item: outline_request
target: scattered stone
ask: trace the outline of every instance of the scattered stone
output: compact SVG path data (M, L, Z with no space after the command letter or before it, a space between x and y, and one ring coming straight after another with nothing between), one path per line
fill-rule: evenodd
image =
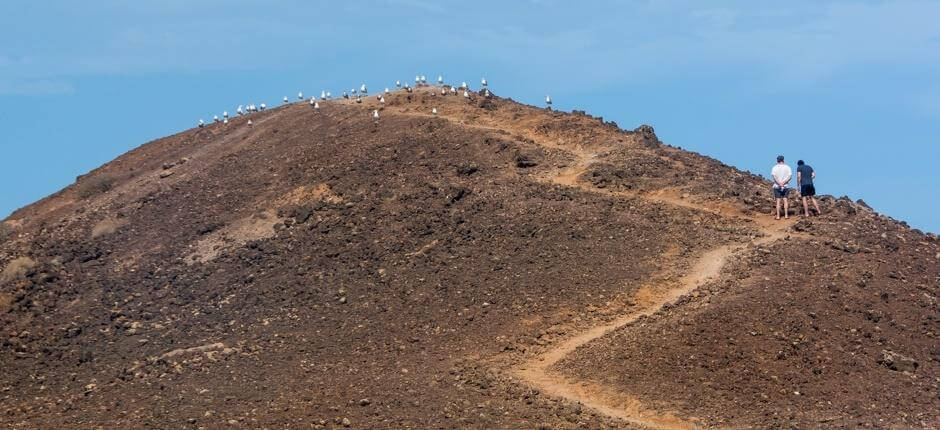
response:
M878 362L882 365L894 371L899 371L914 372L919 367L919 363L913 359L892 351L886 350L882 350L882 357Z
M341 422L344 427L350 427L351 425L351 421L347 418L344 417Z
M166 170L168 171L164 171L160 172L159 177L162 178L166 178L174 174L174 172L172 171Z
M371 402L368 398L364 398L359 401L359 405L365 407L363 406L368 406Z

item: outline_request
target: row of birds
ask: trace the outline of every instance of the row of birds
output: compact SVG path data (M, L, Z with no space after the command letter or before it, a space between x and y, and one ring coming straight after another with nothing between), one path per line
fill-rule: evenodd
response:
M257 105L253 104L239 105L236 110L236 115L240 116L266 110L267 106L264 102ZM349 99L354 96L357 103L362 103L362 97L368 94L367 86L363 83L358 91L354 88L349 90L349 92L343 91L342 98ZM320 109L319 101L331 100L332 94L328 91L321 91L319 99L310 96L309 103L316 111ZM470 98L470 87L465 81L458 87L450 86L450 93L458 95L458 88L463 91L464 98ZM229 113L224 110L221 120L218 115L213 115L213 122L227 124L229 119ZM423 75L416 75L415 80L415 87L427 86L427 78ZM397 89L403 89L410 94L414 90L406 81L404 85L400 80L395 83ZM438 76L437 83L441 86L440 93L443 97L448 94L444 84L443 76ZM375 95L381 105L385 103L384 95L390 94L390 90L387 86L382 93ZM481 81L485 96L489 98L490 94L485 76ZM552 98L546 95L545 102L549 108L552 104ZM376 120L380 119L378 110L373 110L372 117ZM303 92L298 92L297 99L303 102L304 98ZM205 126L205 122L201 119L197 122L200 128ZM285 105L290 102L286 95L282 100ZM437 115L437 108L432 108L432 115ZM247 124L252 125L250 118Z

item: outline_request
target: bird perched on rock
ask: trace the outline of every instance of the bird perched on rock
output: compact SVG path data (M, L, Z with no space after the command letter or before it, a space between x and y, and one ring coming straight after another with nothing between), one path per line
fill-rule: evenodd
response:
M488 84L486 79L484 76L481 80L481 84L483 87L487 87Z
M316 99L313 97L312 96L309 100L309 104L312 106L316 103Z
M439 85L443 85L443 78L440 74L437 81Z
M384 96L380 98L379 101L381 104L385 104L385 100Z
M227 117L226 116L223 120L223 124L228 124L229 121Z
M464 89L463 96L468 99L470 98L469 92L465 90Z
M378 121L379 119L379 112L378 110L374 110L372 116L375 121Z
M326 95L326 99L330 99L331 97L331 92L327 91Z
M355 88L353 88L349 90L352 95L356 95L357 94L357 90Z
M303 94L302 92L298 92L297 98L299 99L297 100L302 100L304 99Z
M545 103L549 106L553 105L552 104L552 100L551 97L547 95L545 99Z
M251 120L249 119L247 123L248 126L252 126L253 124Z
M204 127L205 123L204 122L201 118L198 122L198 127L200 128Z
M460 88L461 89L465 89L467 88L467 84L466 82L462 82Z
M323 100L325 100L327 96L325 91L321 91L320 99Z
M412 88L407 84L406 83L404 89L405 87L406 92L410 93L412 92Z
M223 117L227 119L229 116L227 111L224 111L223 113Z
M343 91L342 96L345 99L349 99L349 96L347 92L345 91Z
M365 84L362 84L360 88L360 93L364 95L368 94L367 93L367 88Z
M428 84L427 83L427 79L425 75L421 75L421 83L424 85Z
M396 80L395 84L397 88L401 88L401 82L400 80Z
M488 98L490 97L490 93L488 89L485 89L484 92L484 97Z
M260 110L263 111L266 109L266 105L265 103L261 103L259 107Z
M356 99L356 103L360 103L362 102L361 97L360 95L357 95Z
M236 114L239 115L239 116L243 114L243 107L244 106L240 105L237 107Z
M389 88L387 86L384 91L384 94L389 94L390 92Z
M444 96L446 95L446 91L445 88L442 87L440 91L440 93L443 97Z
M320 108L320 106L318 102L315 102L313 106L315 110L319 110Z
M285 104L289 102L289 100L287 96L284 96L283 99L283 103L285 103Z
M455 87L451 87L451 93L455 95L457 94L457 88Z
M435 115L436 116L438 112L436 108L432 108L432 115Z
M213 120L213 122L217 123L219 122L219 118L218 115L214 115Z

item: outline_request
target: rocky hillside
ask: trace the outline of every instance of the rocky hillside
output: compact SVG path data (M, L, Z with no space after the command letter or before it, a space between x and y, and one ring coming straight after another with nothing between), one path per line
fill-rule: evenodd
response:
M875 427L937 427L939 254L938 241L845 198L822 197L823 216L802 221L772 222L768 182L717 161L663 144L648 125L629 132L583 113L557 113L493 96L441 96L431 87L357 102L346 100L287 105L152 141L77 179L76 183L11 215L0 228L0 424L5 428L538 428L589 428L722 426Z

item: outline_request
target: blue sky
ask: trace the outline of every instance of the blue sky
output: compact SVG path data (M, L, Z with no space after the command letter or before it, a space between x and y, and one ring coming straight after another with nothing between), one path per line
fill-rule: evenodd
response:
M0 6L0 149L0 218L74 181L75 177L149 140L174 133L246 101L277 103L282 96L348 88L365 82L375 89L418 74L476 83L485 74L496 93L536 105L550 92L558 109L584 109L629 128L648 122L667 143L709 155L746 170L766 175L778 153L807 160L817 171L817 189L823 193L861 198L880 211L926 231L940 232L940 178L935 167L940 149L940 1L907 0L863 1L792 0L787 2L674 0L618 2L520 1L437 2L417 0L251 2L238 0L134 2L100 0L95 2L11 0Z

